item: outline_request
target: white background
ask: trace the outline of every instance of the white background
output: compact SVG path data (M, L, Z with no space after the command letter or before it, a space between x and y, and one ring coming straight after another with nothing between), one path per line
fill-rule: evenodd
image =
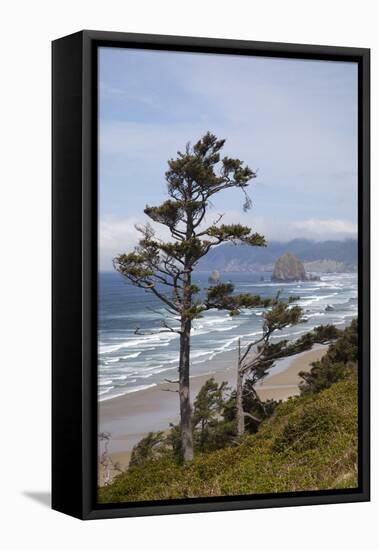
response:
M375 184L378 168L375 153L378 149L377 105L379 68L378 21L374 0L316 0L258 0L193 0L184 2L179 0L123 1L110 0L14 1L2 5L0 84L1 173L0 230L2 267L0 273L1 372L0 403L1 408L0 523L0 539L3 548L109 548L113 546L123 548L236 548L240 545L252 548L302 549L375 547L378 539L378 511L377 490L378 454L374 451L378 440L375 434L379 400L375 391L373 402L373 502L327 506L82 522L50 510L47 505L50 477L50 104L50 40L85 28L91 29L186 35L366 47L372 47L372 127L373 241L378 228L375 218L378 194ZM373 273L378 273L378 256L373 246ZM373 307L373 334L378 326L377 310ZM377 290L373 284L373 301L377 304ZM374 391L376 377L373 371Z

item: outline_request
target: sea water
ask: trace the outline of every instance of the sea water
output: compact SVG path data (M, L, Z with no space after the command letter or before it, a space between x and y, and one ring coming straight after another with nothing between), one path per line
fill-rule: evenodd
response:
M178 321L167 312L163 303L152 294L130 284L118 273L104 272L99 274L98 349L98 390L99 400L104 400L155 386L167 379L177 379L179 335L164 328L163 322L173 328L178 327ZM287 283L275 283L270 280L271 273L221 273L221 281L235 284L235 292L258 294L264 297L273 297L280 291L280 298L298 297L296 304L303 308L307 323L280 331L274 338L293 339L321 324L344 325L357 316L357 277L356 273L320 274L320 281L310 281ZM191 336L191 376L208 373L210 359L214 359L226 352L236 350L238 339L246 344L261 333L264 309L256 308L249 310L243 310L239 316L232 317L225 311L212 310L204 313L203 317L194 321ZM193 283L204 289L208 287L208 273L194 273ZM217 368L217 361L213 361L212 368Z

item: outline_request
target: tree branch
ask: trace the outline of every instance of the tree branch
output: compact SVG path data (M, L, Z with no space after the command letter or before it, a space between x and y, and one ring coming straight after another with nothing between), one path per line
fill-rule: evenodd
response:
M260 419L257 417L256 417L249 413L245 412L243 412L243 415L250 418L258 423L261 423L262 421L262 419Z

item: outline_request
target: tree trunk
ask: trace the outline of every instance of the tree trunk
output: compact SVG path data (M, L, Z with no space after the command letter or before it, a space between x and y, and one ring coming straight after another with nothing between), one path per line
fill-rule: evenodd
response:
M239 339L238 344L238 361L237 376L236 399L236 405L237 427L237 432L238 436L243 436L245 429L244 415L243 406L243 377L241 361L241 344Z
M190 340L191 320L182 319L181 327L180 346L179 375L179 388L180 410L181 443L182 451L182 457L184 461L188 461L192 460L194 456L193 445L192 412L190 398L190 385L189 381L190 359Z
M180 410L181 439L182 453L182 457L183 461L190 461L194 458L193 441L192 412L190 398L190 380L189 376L190 366L190 336L192 321L188 315L187 310L192 306L191 277L191 269L187 264L183 277L183 302L182 307L180 345L179 374L179 388Z
M193 438L192 413L190 398L190 380L189 376L190 366L190 336L192 321L189 311L192 305L192 291L191 287L192 279L192 259L190 253L186 253L184 262L183 283L182 308L181 317L180 351L179 366L179 391L182 458L184 462L190 461L194 459ZM186 232L186 241L189 243L193 233L193 210L189 207L186 208L187 223ZM192 182L189 182L187 200L192 199Z

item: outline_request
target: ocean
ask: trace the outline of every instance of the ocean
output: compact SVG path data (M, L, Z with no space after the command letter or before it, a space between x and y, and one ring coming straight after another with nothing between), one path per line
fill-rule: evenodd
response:
M98 396L100 401L152 387L168 379L177 379L179 337L176 333L161 332L163 319L174 327L177 321L169 319L162 302L151 294L131 285L116 272L100 272L99 277L98 382ZM344 325L357 315L357 277L356 273L319 274L321 280L289 283L273 283L270 279L271 273L221 273L221 281L235 284L235 293L246 292L272 298L280 290L282 299L294 296L301 298L295 303L303 307L307 323L282 331L275 337L293 339L321 324ZM209 367L208 361L226 352L235 350L239 338L246 343L261 332L264 308L243 311L238 317L230 317L226 311L210 311L194 322L191 341L191 376L206 374ZM202 288L207 288L209 272L193 274L193 282Z

